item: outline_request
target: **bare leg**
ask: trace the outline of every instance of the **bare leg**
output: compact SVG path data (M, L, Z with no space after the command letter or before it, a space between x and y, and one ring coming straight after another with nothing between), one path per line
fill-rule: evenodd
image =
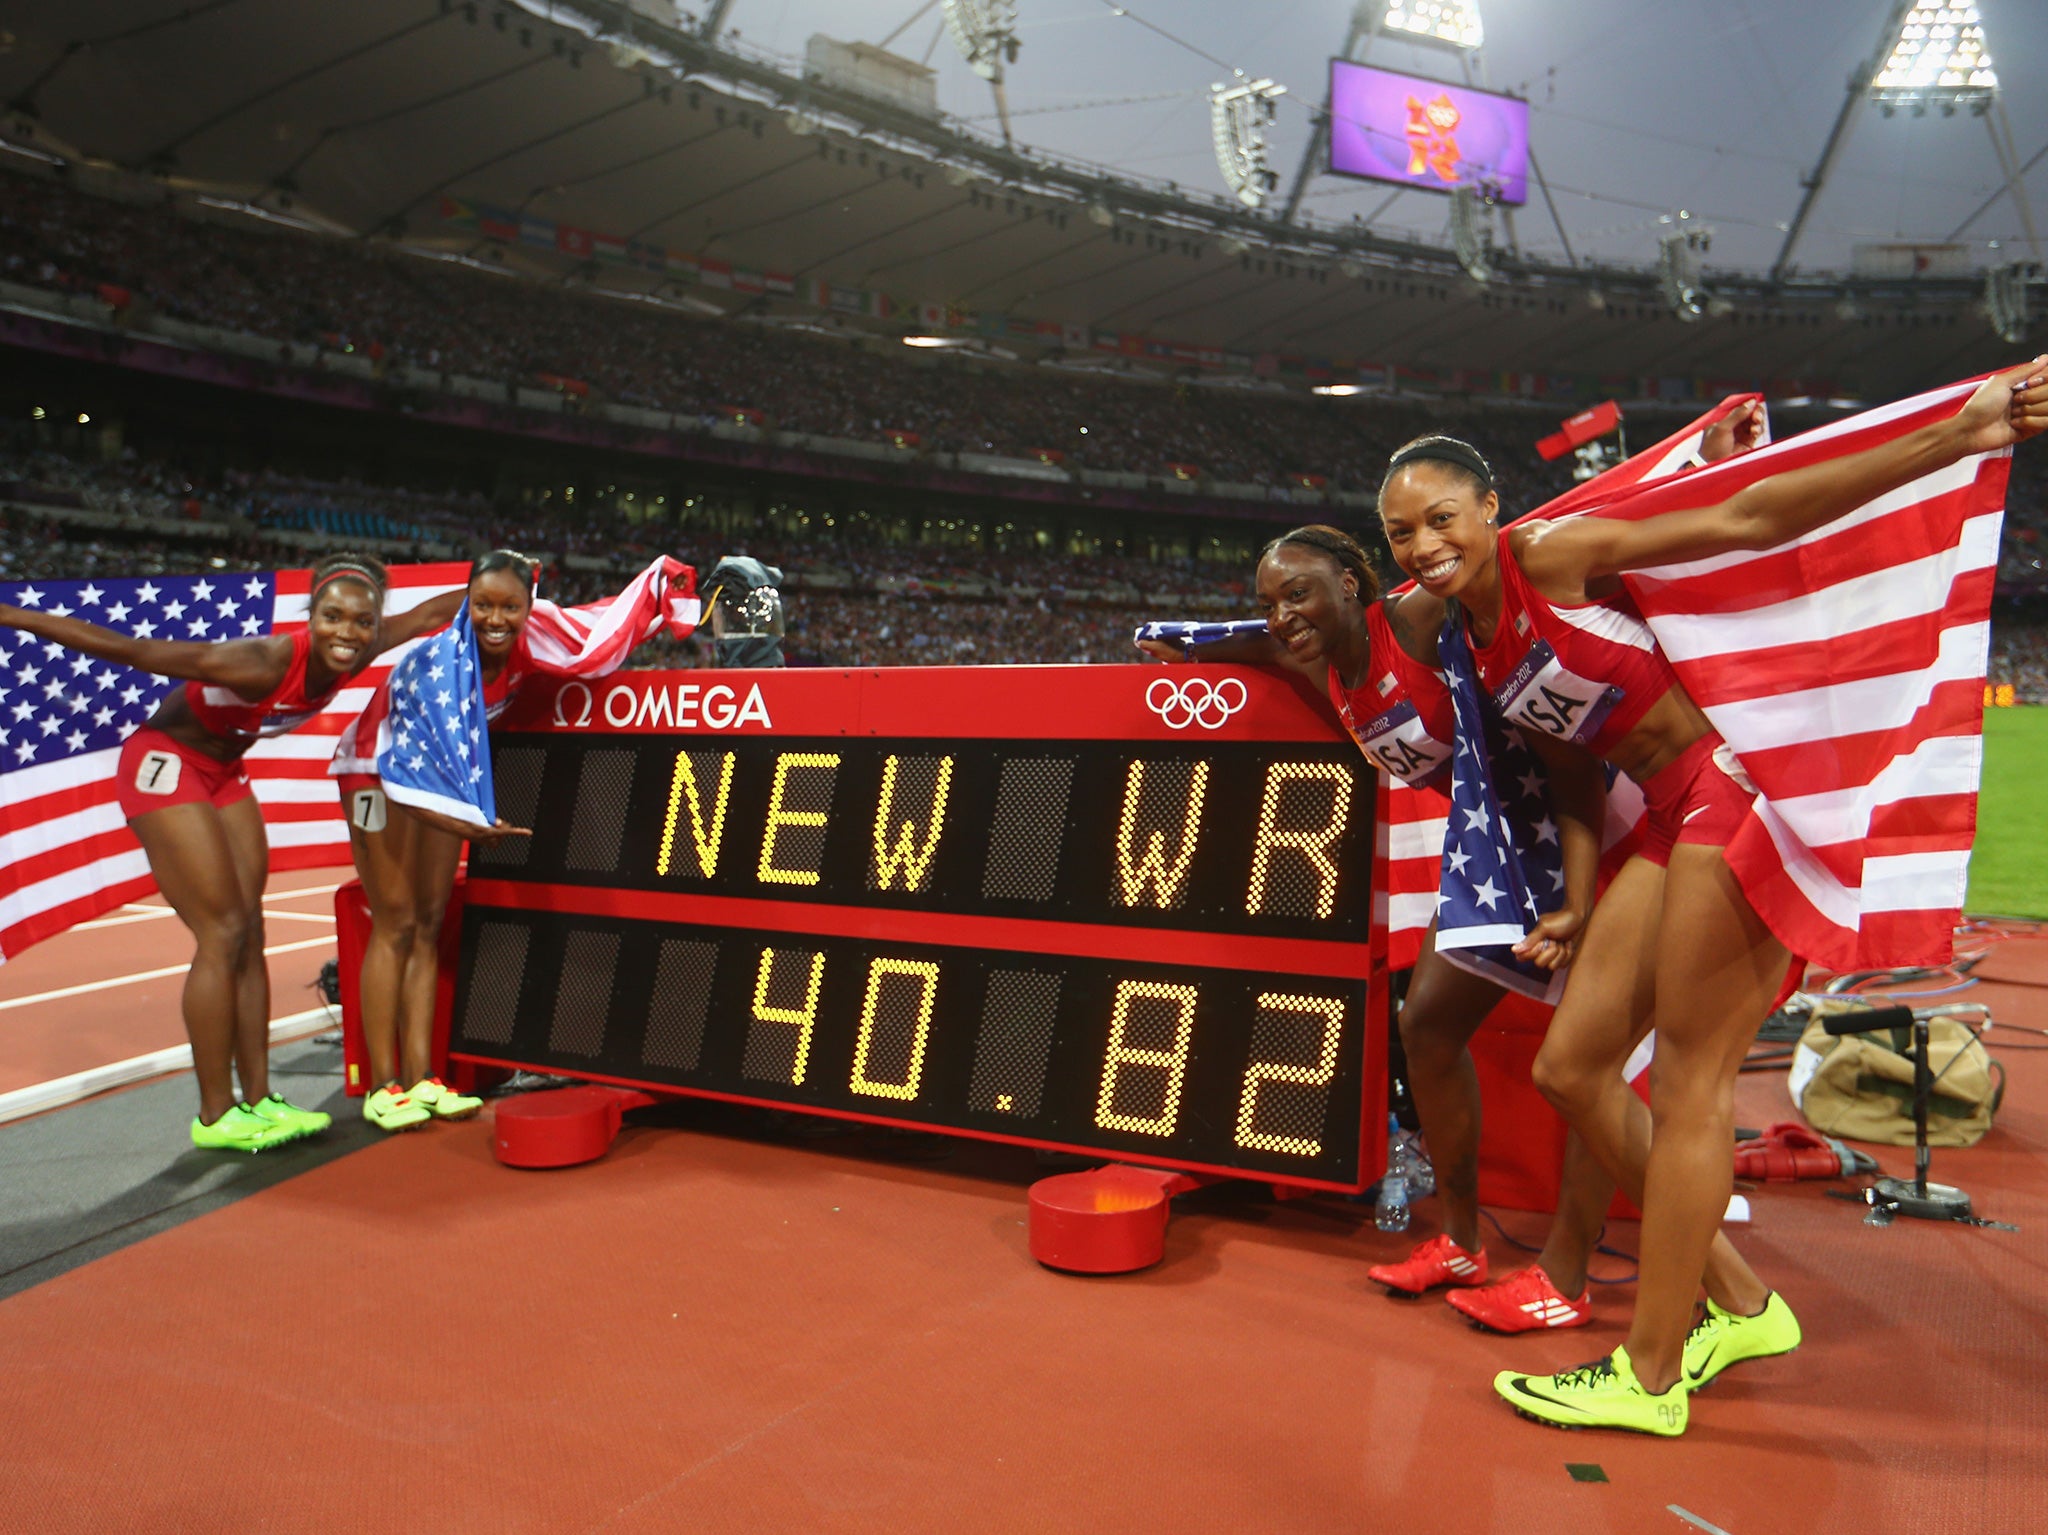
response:
M1536 1084L1583 1138L1587 1150L1639 1207L1645 1208L1645 1179L1651 1147L1652 1112L1620 1076L1628 1056L1649 1028L1659 993L1657 962L1665 880L1664 870L1640 858L1629 861L1596 907L1562 1001L1535 1064ZM1770 1292L1716 1229L1705 1266L1705 1289L1721 1305L1745 1315L1759 1310ZM1707 992L1719 983L1700 980L1695 985ZM1666 1048L1661 1018L1657 1053ZM1782 961L1772 983L1772 995L1783 974ZM1732 1120L1727 1148L1732 1170ZM1684 948L1694 940L1681 937L1675 944Z
M431 1073L432 1031L438 984L439 939L464 841L445 830L422 823L402 806L391 805L390 817L393 822L402 817L415 825L410 875L414 936L405 963L399 999L398 1028L400 1080L410 1086Z
M1573 1298L1585 1291L1590 1258L1602 1231L1617 1185L1575 1130L1566 1136L1559 1203L1537 1262L1560 1293Z
M1722 1220L1732 1182L1733 1093L1741 1063L1782 982L1790 957L1749 905L1718 848L1681 845L1673 851L1660 927L1656 987L1659 1035L1652 1071L1654 1130L1646 1172L1640 1277L1628 1344L1629 1357L1645 1390L1659 1393L1677 1379L1702 1273ZM1730 1308L1754 1312L1769 1297L1759 1283L1749 1305Z
M235 1058L243 1099L254 1103L268 1096L270 990L265 949L265 929L262 899L268 871L268 844L258 804L253 796L225 807L219 814L231 847L248 925L241 967L236 978Z
M1408 1067L1409 1082L1436 1176L1440 1220L1446 1234L1467 1252L1478 1252L1483 1244L1478 1223L1478 1149L1482 1114L1479 1087L1468 1041L1504 993L1500 986L1453 965L1434 950L1434 925L1416 967L1398 1020Z
M195 938L195 953L185 979L182 996L183 1021L192 1046L202 1122L211 1124L236 1103L232 1065L238 1036L238 994L250 939L250 916L237 871L234 845L218 808L204 803L172 805L135 818L129 823L142 844L160 891Z
M374 1089L399 1079L398 1040L403 981L418 929L413 902L412 849L423 824L392 804L383 830L369 833L351 824L351 847L371 913L371 933L366 944L358 988L370 1076L368 1087Z

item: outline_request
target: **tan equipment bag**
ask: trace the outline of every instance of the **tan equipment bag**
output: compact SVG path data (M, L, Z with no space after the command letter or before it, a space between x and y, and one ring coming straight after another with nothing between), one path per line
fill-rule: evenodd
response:
M1909 1145L1914 1143L1912 1030L1904 1028L1831 1038L1818 1017L1807 1026L1796 1049L1789 1080L1792 1096L1811 1125L1822 1133L1879 1144ZM1990 1128L2004 1089L2004 1073L1960 1020L1942 1017L1930 1021L1929 1066L1936 1079L1928 1102L1928 1141L1931 1146L1958 1147L1974 1145Z

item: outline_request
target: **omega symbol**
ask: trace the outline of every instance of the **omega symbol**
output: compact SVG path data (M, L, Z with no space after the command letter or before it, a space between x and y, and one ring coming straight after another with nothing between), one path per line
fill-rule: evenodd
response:
M1171 678L1159 677L1149 685L1145 696L1147 705L1170 729L1181 730L1197 724L1208 730L1219 729L1246 704L1248 695L1244 683L1235 677L1227 677L1214 684L1201 677L1178 683Z
M554 699L553 725L558 728L586 728L591 720L593 699L590 688L582 681L572 681L559 690ZM580 704L580 713L572 713L571 694L579 695L576 702Z

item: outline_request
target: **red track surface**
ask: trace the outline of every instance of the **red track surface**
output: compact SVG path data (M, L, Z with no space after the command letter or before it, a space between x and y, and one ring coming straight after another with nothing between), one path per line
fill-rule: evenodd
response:
M2015 1532L2048 1528L2048 1299L2048 1055L2013 1050L2000 1126L1976 1149L1936 1152L1936 1170L2018 1234L1908 1223L1873 1229L1815 1185L1764 1189L1738 1242L1801 1313L1807 1345L1793 1356L1739 1367L1694 1401L1694 1428L1681 1442L1548 1430L1514 1418L1489 1391L1497 1367L1556 1368L1602 1353L1622 1337L1628 1290L1601 1292L1595 1326L1574 1334L1504 1340L1472 1332L1441 1302L1392 1303L1364 1280L1365 1266L1399 1251L1353 1204L1194 1195L1174 1221L1163 1266L1127 1279L1081 1280L1038 1269L1025 1254L1025 1161L969 1147L944 1164L907 1166L860 1157L862 1138L793 1146L666 1129L629 1130L606 1161L557 1173L514 1173L491 1162L488 1123L435 1127L344 1158L0 1302L0 1525L40 1530L370 1529L397 1521L449 1531L1202 1531L1629 1532L1690 1529L1667 1510L1677 1504L1733 1535ZM2005 1022L2048 1026L2048 940L2004 944L1972 993ZM1744 1078L1740 1118L1754 1125L1787 1115L1781 1076ZM1606 1483L1574 1482L1567 1463L1599 1465Z
M0 969L0 1094L186 1042L178 1002L193 948L188 932L157 896L45 941ZM333 956L332 888L351 871L319 869L273 875L265 898L273 1017L289 1016L318 1004L309 987L323 963Z

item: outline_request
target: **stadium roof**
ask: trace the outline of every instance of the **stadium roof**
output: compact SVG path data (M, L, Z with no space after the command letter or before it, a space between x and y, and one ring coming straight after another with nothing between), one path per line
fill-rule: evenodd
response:
M710 292L718 305L801 309L803 297L880 321L915 329L925 306L1040 321L1040 349L1058 346L1060 325L1128 332L1206 348L1353 357L1418 367L1817 380L1872 395L1998 363L2017 349L1991 334L1976 273L1794 274L1788 282L1707 268L1696 322L1678 319L1657 273L1574 212L1563 227L1586 245L1569 262L1534 201L1519 214L1520 251L1496 247L1494 280L1476 283L1438 229L1363 228L1328 211L1358 198L1311 199L1309 219L1290 225L1225 198L1211 162L1183 188L1038 149L1006 149L990 125L907 108L805 77L799 63L726 32L719 42L607 0L368 0L318 8L292 0L16 0L0 73L9 139L362 233L494 257L508 244L519 264L652 285L661 251L688 257L692 277L729 265L790 280L765 293ZM1620 146L1607 134L1602 163L1551 164L1561 183L1633 186L1660 130ZM2038 69L2017 32L2048 33L2036 6L2006 5L1990 18L2008 32L2001 69ZM1312 61L1340 44L1345 5L1292 6ZM1981 125L1941 124L1973 133L1970 168L1947 177L1951 202L1998 182ZM1068 0L1075 25L1025 37L1034 64L1079 35L1087 0ZM1078 46L1076 59L1130 49L1134 68L1150 69L1131 26ZM1852 56L1875 23L1867 6L1827 6ZM1275 166L1291 174L1306 119L1275 125ZM849 31L883 13L872 5L806 9ZM1072 140L1074 118L1017 118L1019 133ZM1824 90L1787 92L1825 120L1842 99L1832 74ZM656 257L608 272L591 237ZM555 231L554 250L502 238L507 223ZM1190 3L1160 11L1185 32L1217 10ZM1616 79L1640 69L1641 51L1609 42ZM1817 135L1772 148L1788 164L1819 152ZM1102 134L1103 159L1142 160L1128 142ZM1498 5L1487 10L1490 45L1518 19ZM1921 181L1894 176L1893 202L1930 195ZM1653 79L1639 110L1689 89ZM1422 225L1443 203L1404 193ZM1179 123L1207 155L1199 115ZM1777 76L1812 77L1809 68L1780 59ZM1788 216L1792 200L1775 182L1768 201ZM1217 69L1197 59L1197 93ZM1164 77L1135 73L1134 94ZM1100 79L1100 58L1072 74Z

